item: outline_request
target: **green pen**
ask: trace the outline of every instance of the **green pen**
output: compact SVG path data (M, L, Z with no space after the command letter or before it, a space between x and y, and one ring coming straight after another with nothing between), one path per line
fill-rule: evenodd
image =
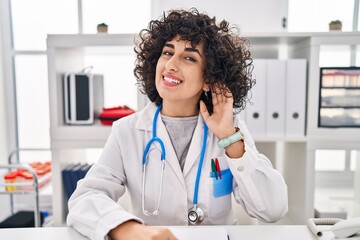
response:
M218 172L217 172L215 163L214 159L211 159L211 164L212 172L216 174L215 175L216 180L218 180Z

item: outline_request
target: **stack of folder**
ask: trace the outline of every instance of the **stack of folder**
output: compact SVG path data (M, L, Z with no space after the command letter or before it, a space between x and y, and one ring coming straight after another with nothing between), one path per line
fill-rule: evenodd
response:
M87 164L71 164L67 166L62 170L62 175L63 183L66 195L69 198L75 190L77 185L77 183L80 179L84 178L89 169L90 169L91 165Z
M246 108L245 112L242 117L246 120L247 126L253 137L268 137L272 138L281 137L305 137L306 111L306 100L307 96L306 92L307 80L307 63L306 59L290 59L286 60L270 59L253 59L254 69L253 76L257 81L250 93L250 103Z

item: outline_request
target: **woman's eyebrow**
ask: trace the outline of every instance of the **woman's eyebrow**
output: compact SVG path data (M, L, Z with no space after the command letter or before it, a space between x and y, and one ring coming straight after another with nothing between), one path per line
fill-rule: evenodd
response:
M185 48L184 51L195 52L199 54L201 56L202 56L199 50L195 48L191 48L193 47L189 48ZM174 49L175 49L175 46L174 45L169 43L165 43L164 46Z
M199 50L195 48L185 48L185 51L193 52L197 52L201 57L203 55L201 55Z
M165 45L164 46L175 49L174 45L169 43L165 43Z

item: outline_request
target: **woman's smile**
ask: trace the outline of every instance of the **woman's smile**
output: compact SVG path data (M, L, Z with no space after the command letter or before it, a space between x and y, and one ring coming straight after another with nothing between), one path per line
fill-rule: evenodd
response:
M163 78L163 84L166 86L171 87L175 87L181 84L183 81L176 77L171 75L164 75Z

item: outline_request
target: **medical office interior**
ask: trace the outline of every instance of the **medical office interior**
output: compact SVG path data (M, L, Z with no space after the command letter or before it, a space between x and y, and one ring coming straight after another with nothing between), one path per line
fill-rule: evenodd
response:
M88 76L101 76L101 87L94 87L94 105L89 111L94 114L95 105L101 105L99 109L125 106L137 112L148 102L137 88L133 74L134 61L133 38L152 19L159 18L167 9L196 7L200 12L205 11L219 20L224 18L239 26L242 35L250 40L254 62L254 76L258 80L252 91L251 103L240 113L246 122L259 150L270 158L274 166L284 177L288 187L289 201L289 213L278 224L305 224L309 217L337 217L346 219L360 216L360 39L359 0L258 0L254 1L234 0L211 1L201 0L150 0L119 1L115 0L61 0L0 0L0 166L0 207L0 222L20 211L39 211L46 214L48 226L64 226L67 210L68 189L64 174L74 166L85 168L95 163L110 132L111 125L100 120L98 111L91 122L75 124L66 118L66 91L63 85L64 76L82 72ZM20 186L6 186L6 182L17 182L19 178L10 178L6 167L10 164L26 164L47 166L49 170L39 176L39 190L38 195L32 185ZM238 208L239 222L245 224L255 223L244 219L243 213ZM329 23L340 19L341 28L331 29ZM106 33L96 28L103 22L108 28ZM129 204L127 198L119 200ZM39 210L37 206L36 196L39 200Z

